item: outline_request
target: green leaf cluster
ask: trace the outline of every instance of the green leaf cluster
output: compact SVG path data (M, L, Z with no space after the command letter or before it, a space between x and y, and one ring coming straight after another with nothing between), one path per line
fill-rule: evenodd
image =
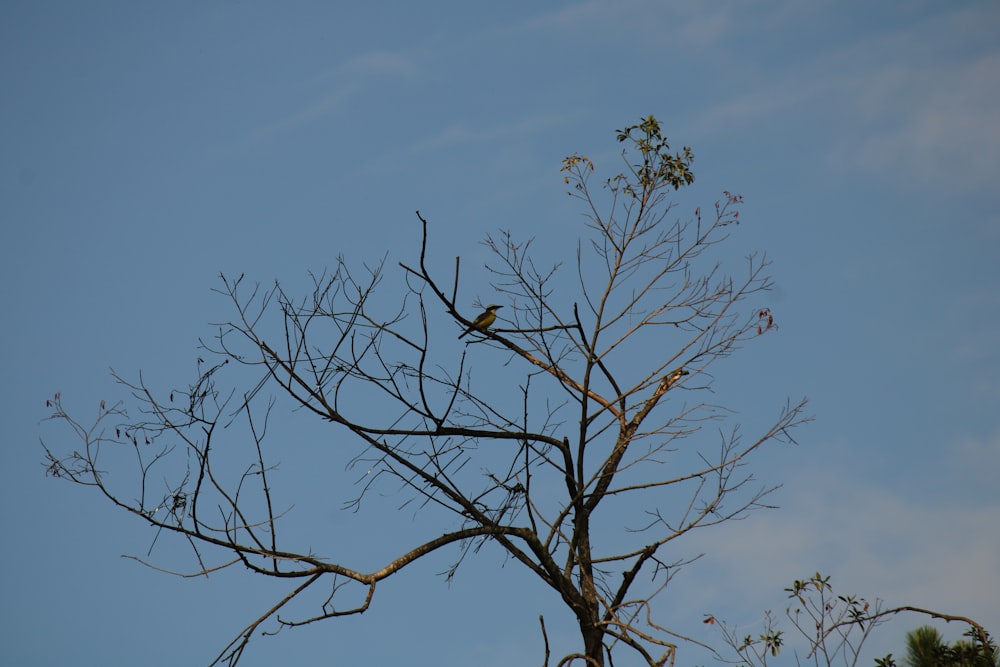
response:
M608 185L615 191L622 190L627 194L635 198L643 198L643 194L663 185L671 186L676 190L685 185L694 183L694 173L690 170L694 157L691 148L686 146L679 152L671 152L668 140L662 133L659 122L653 115L641 119L639 123L616 131L618 142L632 142L634 148L643 159L639 164L630 165L639 188L638 191L627 175L621 174L609 179Z

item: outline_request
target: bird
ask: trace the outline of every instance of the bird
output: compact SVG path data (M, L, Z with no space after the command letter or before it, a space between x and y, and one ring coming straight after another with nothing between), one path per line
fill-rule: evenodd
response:
M492 304L487 306L486 310L479 315L472 321L472 325L463 332L458 338L460 339L473 331L484 331L492 325L496 319L496 311L503 306Z

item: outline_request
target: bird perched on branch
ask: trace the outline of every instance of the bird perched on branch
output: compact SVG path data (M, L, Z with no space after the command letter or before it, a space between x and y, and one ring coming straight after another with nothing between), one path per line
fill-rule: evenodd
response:
M492 325L496 319L496 311L503 306L491 304L487 306L486 310L479 315L473 320L472 325L463 332L458 338L460 339L466 335L473 331L484 331Z

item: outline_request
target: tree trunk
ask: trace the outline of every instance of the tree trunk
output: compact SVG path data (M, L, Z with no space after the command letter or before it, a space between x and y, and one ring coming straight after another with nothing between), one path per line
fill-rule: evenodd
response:
M587 667L604 667L605 663L604 660L603 633L601 629L592 622L588 622L580 621L580 627L585 649L585 655L587 659Z

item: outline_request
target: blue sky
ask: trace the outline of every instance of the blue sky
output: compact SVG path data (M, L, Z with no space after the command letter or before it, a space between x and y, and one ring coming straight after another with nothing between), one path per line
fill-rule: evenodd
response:
M69 410L85 415L122 396L107 369L163 387L180 386L193 374L197 342L231 314L214 289L220 272L297 286L344 254L350 262L413 260L417 208L431 220L434 252L444 268L460 253L468 272L467 306L490 297L481 238L502 228L534 241L544 256L571 259L583 211L566 195L558 171L562 156L588 154L605 176L617 169L614 130L652 112L675 144L694 147L697 182L676 199L687 210L711 205L724 189L742 193L746 202L731 252L767 251L778 286L769 299L781 327L717 372L720 396L751 427L790 398L809 397L816 420L797 434L801 446L771 450L756 463L759 478L784 485L775 498L781 509L691 537L686 554L707 554L679 575L658 604L673 628L718 643L700 618L710 611L751 629L764 608L784 609L782 587L817 570L830 574L838 590L972 616L1000 633L995 578L1000 555L1000 351L1000 216L996 202L1000 172L1000 8L997 2L623 2L479 3L263 3L5 2L0 7L0 281L4 316L2 406L8 455L0 487L5 516L0 664L205 665L244 624L284 594L284 589L234 570L205 579L175 579L119 557L146 553L152 532L80 488L44 478L39 437L54 446L74 444L44 419L46 399L59 390ZM572 649L572 628L551 599L497 552L486 552L449 586L438 576L446 560L421 565L382 585L371 613L254 641L243 664L497 664L541 660L537 615L545 612L556 645ZM324 435L288 441L281 474L306 495L294 499L301 524L326 536L361 519L336 510L353 489L336 458L322 472L309 465ZM349 553L389 553L395 537L418 530L420 518L403 513L402 524L374 533ZM899 652L903 633L924 621L909 616L881 631L872 653ZM159 543L155 555L168 567L178 552ZM692 647L680 664L707 663Z

